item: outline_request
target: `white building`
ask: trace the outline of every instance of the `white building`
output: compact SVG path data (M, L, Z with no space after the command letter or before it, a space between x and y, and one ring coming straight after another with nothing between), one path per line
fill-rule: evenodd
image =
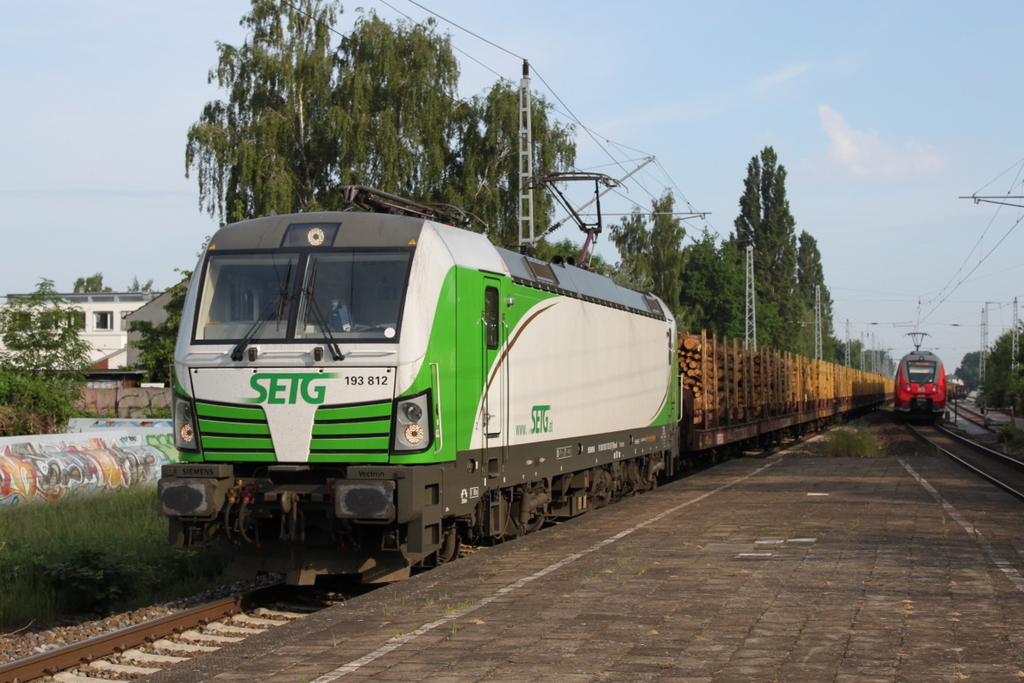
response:
M84 314L84 326L80 334L81 338L89 343L91 347L90 357L95 369L116 369L127 365L128 337L126 316L162 294L162 292L103 292L101 293L79 293L59 294L65 301L73 306L82 310ZM30 296L25 294L6 294L8 304L14 299Z

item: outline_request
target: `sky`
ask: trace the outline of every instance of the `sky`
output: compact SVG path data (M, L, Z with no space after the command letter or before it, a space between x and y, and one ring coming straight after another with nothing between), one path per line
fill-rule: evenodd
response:
M771 144L787 171L786 188L796 228L816 238L832 297L837 337L861 338L898 358L913 347L907 333L918 330L952 371L966 353L980 349L982 310L987 308L989 343L1010 328L1016 296L1024 316L1024 228L1014 229L1024 210L960 197L1024 195L1024 152L1020 123L1024 94L1017 47L1024 24L1024 2L980 3L869 1L854 3L659 0L625 5L604 0L416 0L364 0L346 5L336 29L345 34L362 12L390 20L435 18L438 30L449 33L462 67L460 96L480 94L500 76L518 82L523 58L530 61L533 89L554 105L558 120L577 123L577 168L622 178L648 156L657 158L602 202L606 225L671 188L681 209L708 215L687 220L687 243L706 229L729 238L750 159ZM42 1L4 4L0 22L0 294L30 292L43 277L68 292L77 278L102 272L106 284L123 291L136 277L160 290L179 281L178 269L192 269L205 239L219 224L199 208L196 176L186 177L185 138L206 103L226 96L207 80L220 43L239 45L247 38L238 20L250 9L248 0L180 0L164 3L117 0ZM580 204L592 195L592 185L580 184L569 194ZM614 263L618 256L604 234L597 251ZM553 235L582 241L582 234L569 223Z

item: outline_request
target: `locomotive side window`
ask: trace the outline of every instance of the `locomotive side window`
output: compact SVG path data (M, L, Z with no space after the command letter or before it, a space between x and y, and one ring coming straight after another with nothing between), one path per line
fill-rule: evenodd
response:
M926 384L935 382L935 363L930 361L907 361L907 368L908 382L916 384Z
M349 251L311 254L304 274L296 335L297 339L324 338L325 330L334 338L392 341L397 338L402 303L406 287L412 251Z
M195 340L239 340L251 333L261 339L284 339L287 331L298 259L296 254L219 254L210 256L203 283L195 333Z
M499 304L498 290L494 287L487 287L485 291L485 301L484 320L486 331L486 344L488 349L493 350L499 348Z

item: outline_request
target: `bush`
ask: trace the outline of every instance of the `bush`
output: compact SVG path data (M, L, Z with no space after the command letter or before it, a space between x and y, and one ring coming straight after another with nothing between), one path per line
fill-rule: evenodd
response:
M1016 451L1024 451L1024 430L1011 423L1008 423L1000 429L997 435L998 442Z
M71 549L63 559L43 566L41 575L55 595L59 604L76 613L89 613L106 612L115 602L149 594L156 579L156 568L142 564L134 554L123 552L109 546L95 547L82 547Z
M191 595L227 581L223 576L224 559L218 548L170 549L166 542L167 520L156 511L156 491L150 488L99 496L0 509L0 632L14 630L32 622L43 623L69 617L93 616L115 610L128 610Z
M0 436L15 436L58 433L63 432L69 418L77 414L72 404L81 397L81 385L76 379L71 381L45 376L41 374L0 368Z
M79 337L83 311L65 303L50 281L43 279L32 294L11 299L6 306L0 307L0 337L3 343L0 349L0 436L15 436L59 432L74 413L72 405L80 396L90 362L90 345Z

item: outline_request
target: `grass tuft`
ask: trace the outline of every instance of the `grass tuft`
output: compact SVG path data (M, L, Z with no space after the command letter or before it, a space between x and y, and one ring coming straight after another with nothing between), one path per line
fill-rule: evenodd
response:
M828 456L833 457L877 457L881 454L879 447L874 437L870 432L859 430L842 428L830 432L826 438L828 449Z

